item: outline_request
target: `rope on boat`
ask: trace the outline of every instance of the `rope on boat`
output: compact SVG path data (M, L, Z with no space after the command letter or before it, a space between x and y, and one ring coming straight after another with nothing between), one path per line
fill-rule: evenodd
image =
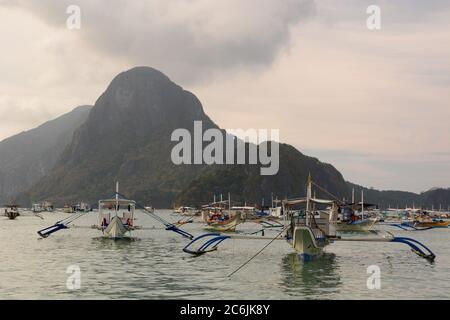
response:
M238 268L230 274L227 276L230 277L235 274L245 266L249 263L261 253L271 244L289 227L291 226L289 225L287 225L282 231L260 250L248 260Z
M165 230L170 231L172 231L192 240L194 237L193 235L177 227L176 225L165 220L158 215L151 211L147 209L142 205L136 202L136 207L144 211L147 215L156 220L162 224L166 227ZM117 193L117 195L118 195L126 199L128 198L123 194Z
M313 181L311 181L311 183L322 191L324 192L333 198L339 203L344 203L339 198L317 184Z

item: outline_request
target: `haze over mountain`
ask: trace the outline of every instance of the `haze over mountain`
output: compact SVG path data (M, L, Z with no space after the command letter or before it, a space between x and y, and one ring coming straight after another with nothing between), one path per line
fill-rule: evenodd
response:
M86 120L91 108L90 106L81 106L76 108L72 111L51 121L49 121L34 129L15 135L0 142L0 204L11 201L13 197L31 187L31 185L47 174L59 158L65 147L71 142L74 131Z
M175 204L198 205L211 201L214 195L231 193L234 200L260 204L263 197L268 205L272 194L281 198L304 195L306 180L309 172L317 182L337 197L349 199L352 187L363 188L346 182L340 172L330 165L303 154L290 145L279 143L280 162L279 171L275 176L260 176L260 165L174 165L171 159L171 150L178 142L171 142L171 134L175 129L184 128L193 134L194 121L202 121L203 129L219 128L205 113L199 100L192 94L171 81L166 75L152 68L140 67L119 74L98 99L83 124L77 128L52 168L28 190L19 194L17 199L23 206L35 201L50 200L58 206L83 200L94 204L101 198L113 195L115 181L120 181L121 193L140 202L162 208L170 207ZM438 189L425 196L410 193L366 189L366 201L376 202L393 201L391 205L431 200ZM447 206L450 190L444 190L437 200L441 200ZM327 196L317 190L318 196Z

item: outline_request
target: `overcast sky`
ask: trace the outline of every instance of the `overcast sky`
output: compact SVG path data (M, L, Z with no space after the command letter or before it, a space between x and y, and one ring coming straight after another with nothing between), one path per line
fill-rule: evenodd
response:
M147 65L159 69L180 85L196 94L213 120L223 128L280 128L280 140L293 145L304 153L333 164L349 181L381 189L398 189L418 192L434 187L450 187L450 0L388 0L384 1L346 0L158 0L140 1L110 0L106 1L46 0L0 0L0 41L1 45L0 74L0 140L33 127L69 111L78 105L93 104L115 75L134 66ZM66 9L71 3L81 7L81 30L68 30ZM381 9L381 30L368 30L366 7L376 3Z

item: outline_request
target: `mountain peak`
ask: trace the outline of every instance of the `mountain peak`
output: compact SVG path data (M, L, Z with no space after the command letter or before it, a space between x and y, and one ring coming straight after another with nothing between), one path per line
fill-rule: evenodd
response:
M154 68L145 66L138 66L123 72L117 75L113 80L111 84L118 83L116 82L129 84L135 81L143 82L141 81L152 81L165 82L165 83L169 82L174 83L165 74L158 70Z

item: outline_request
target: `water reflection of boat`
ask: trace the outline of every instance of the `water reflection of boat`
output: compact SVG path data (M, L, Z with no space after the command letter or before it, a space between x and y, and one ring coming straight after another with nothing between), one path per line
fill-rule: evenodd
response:
M324 294L331 294L339 291L342 284L338 271L335 254L331 253L324 253L321 259L314 260L306 263L299 257L297 253L291 253L282 258L282 266L283 283L287 290L287 294L291 291L293 295L298 296L300 292L304 294L306 298L314 298L320 296L322 299ZM293 289L299 289L294 292Z

